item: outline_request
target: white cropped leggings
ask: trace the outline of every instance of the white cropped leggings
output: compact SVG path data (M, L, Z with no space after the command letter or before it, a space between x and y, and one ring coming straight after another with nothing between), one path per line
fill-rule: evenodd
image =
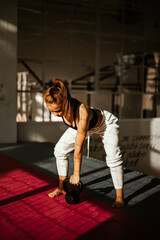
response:
M87 132L87 136L91 136L93 134L98 134L102 139L102 140L106 154L106 161L107 165L110 169L111 174L113 182L115 189L119 189L123 188L123 164L121 152L119 146L119 130L118 119L111 113L107 111L101 111L103 118L101 123L99 127L94 129L94 128ZM68 162L68 157L69 155L74 149L75 140L77 131L69 127L62 136L59 140L55 147L54 152L56 159L58 174L61 176L67 176L68 172L69 163Z

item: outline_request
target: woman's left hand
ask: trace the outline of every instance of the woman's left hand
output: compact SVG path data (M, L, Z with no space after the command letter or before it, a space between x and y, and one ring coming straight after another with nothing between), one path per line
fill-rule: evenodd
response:
M69 182L74 185L78 185L77 186L79 185L80 177L81 176L75 175L74 174L70 177L70 181Z

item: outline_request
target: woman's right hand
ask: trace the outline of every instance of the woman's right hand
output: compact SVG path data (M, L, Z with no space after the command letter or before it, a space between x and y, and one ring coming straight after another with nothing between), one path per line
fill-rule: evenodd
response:
M77 175L73 174L70 178L69 182L74 185L78 186L79 185L80 177L81 176Z

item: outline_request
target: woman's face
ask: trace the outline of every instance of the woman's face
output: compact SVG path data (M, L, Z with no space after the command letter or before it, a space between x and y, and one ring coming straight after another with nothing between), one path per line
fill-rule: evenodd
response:
M62 117L64 113L63 112L62 108L62 104L53 103L51 104L47 103L49 104L46 104L49 111L53 113L55 115L53 116Z

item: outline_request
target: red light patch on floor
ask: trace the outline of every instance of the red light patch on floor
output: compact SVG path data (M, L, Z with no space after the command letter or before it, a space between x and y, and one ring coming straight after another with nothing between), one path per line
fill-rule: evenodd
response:
M54 240L61 239L65 240L80 239L135 239L138 235L141 239L146 239L146 236L152 236L152 240L155 234L159 230L152 226L122 211L123 210L114 209L108 204L83 193L79 204L71 205L67 204L63 195L53 199L48 197L48 193L56 187L58 183L56 180L42 173L16 161L4 155L0 154L0 239L7 240L44 239Z

